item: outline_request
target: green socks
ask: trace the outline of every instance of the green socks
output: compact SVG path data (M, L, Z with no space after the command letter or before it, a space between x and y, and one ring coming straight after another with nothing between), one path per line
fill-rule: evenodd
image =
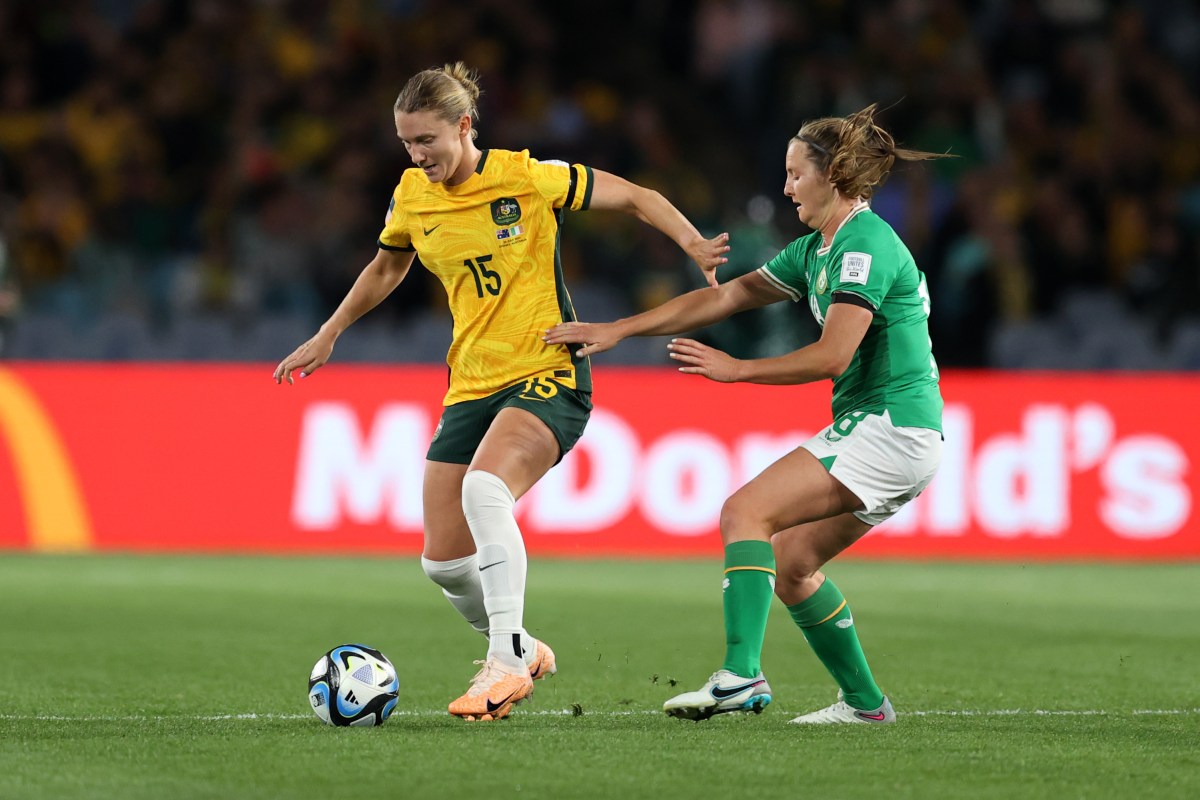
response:
M742 540L725 546L725 566L723 588L724 615L726 630L726 658L722 668L742 677L754 679L761 671L761 655L769 609L774 595L775 563L773 550L769 542L754 540Z
M875 682L865 658L854 627L852 614L842 594L828 576L815 593L806 600L787 608L815 653L831 674L843 692L845 702L853 708L861 710L874 710L883 704L883 694Z
M745 678L755 678L761 671L761 655L768 615L774 592L775 560L771 544L761 541L744 539L725 546L724 611L726 631L726 657L722 668ZM854 627L852 614L843 596L834 583L827 578L808 600L789 607L789 611L815 653L831 674L843 692L845 700L851 707L862 710L874 710L883 704L883 696L869 669Z

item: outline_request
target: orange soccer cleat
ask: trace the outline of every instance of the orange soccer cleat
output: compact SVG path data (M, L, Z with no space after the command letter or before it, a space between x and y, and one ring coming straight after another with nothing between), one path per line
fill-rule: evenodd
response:
M483 661L475 661L483 666L472 680L471 686L466 693L449 704L449 713L469 721L489 721L502 718L508 714L514 704L530 696L533 690L533 681L527 668L523 666L517 669L507 666L494 657Z
M557 673L555 653L545 643L539 640L535 640L535 653L532 662L528 663L529 672L532 680L538 680Z

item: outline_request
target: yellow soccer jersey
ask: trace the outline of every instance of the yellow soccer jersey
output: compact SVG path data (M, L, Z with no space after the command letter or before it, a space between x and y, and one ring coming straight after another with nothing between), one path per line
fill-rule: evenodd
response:
M562 321L575 321L575 313L565 286L559 257L558 236L563 210L586 210L594 186L591 168L559 162L540 162L521 151L485 150L473 175L456 187L429 181L420 169L407 169L397 185L378 244L382 249L416 251L423 265L439 279L446 290L454 321L453 340L447 355L451 375L444 405L481 398L533 377L550 378L568 387L591 392L590 361L575 358L567 346L548 347L540 338L545 330Z

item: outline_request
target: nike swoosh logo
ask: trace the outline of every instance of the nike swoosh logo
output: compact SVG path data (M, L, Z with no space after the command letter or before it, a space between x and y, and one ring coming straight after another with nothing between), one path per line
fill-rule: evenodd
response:
M486 700L487 713L492 713L505 705L516 693L515 690L498 703L494 703L489 699Z
M442 223L439 223L431 228L427 229L422 228L425 236L428 236L441 227Z
M499 562L495 562L491 564L479 567L479 571L481 572L492 567L502 564L506 563L506 561Z
M882 721L886 718L886 714L882 712L875 714L869 714L862 711L856 711L856 713L859 717L875 721Z
M710 692L714 699L721 700L727 699L759 685L765 681L755 680L736 687L728 688L723 688L719 686L714 686Z

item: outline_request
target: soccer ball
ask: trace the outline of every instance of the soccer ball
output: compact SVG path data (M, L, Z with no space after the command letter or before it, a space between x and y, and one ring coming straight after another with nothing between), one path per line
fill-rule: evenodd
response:
M346 644L334 648L322 655L311 671L309 681L309 701L316 715L325 723L336 726L377 726L385 722L397 704L399 683L394 666L380 651L360 644Z

